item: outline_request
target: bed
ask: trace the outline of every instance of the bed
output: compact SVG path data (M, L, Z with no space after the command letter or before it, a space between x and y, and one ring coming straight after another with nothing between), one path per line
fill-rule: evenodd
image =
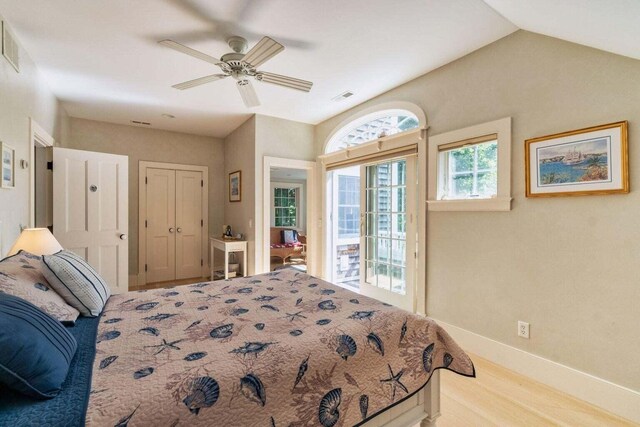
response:
M177 426L332 426L430 425L439 414L438 369L444 368L467 376L475 376L472 362L443 329L431 320L354 293L294 270L282 270L257 276L154 290L133 292L111 296L100 318L81 318L72 329L79 345L66 382L60 395L48 401L34 401L4 390L0 399L0 425Z

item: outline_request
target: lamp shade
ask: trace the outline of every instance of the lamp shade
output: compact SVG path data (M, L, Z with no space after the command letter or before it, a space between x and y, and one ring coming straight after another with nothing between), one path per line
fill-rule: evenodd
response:
M48 228L25 228L15 242L8 255L10 256L15 254L22 250L26 251L35 255L51 255L63 249Z

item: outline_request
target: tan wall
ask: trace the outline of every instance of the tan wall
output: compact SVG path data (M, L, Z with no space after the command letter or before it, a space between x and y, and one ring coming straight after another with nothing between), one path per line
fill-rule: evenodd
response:
M255 157L255 116L253 116L225 138L225 163L224 167L225 177L224 212L224 223L231 226L234 234L240 233L244 234L248 242L248 274L254 274L255 262L255 171L256 164ZM228 173L241 170L241 202L229 202L228 193Z
M316 126L316 148L319 153L328 135L337 124L360 109L387 101L410 101L423 108L427 116L431 135L507 116L513 117L512 174L513 211L509 212L433 212L428 215L427 262L427 306L429 315L479 334L637 390L640 386L639 354L640 250L640 152L637 148L640 130L640 61L627 58L524 31L520 31ZM544 199L525 199L524 194L524 139L619 120L629 120L631 193L626 195ZM531 340L525 340L516 336L516 320L531 322Z
M69 148L123 155L128 155L129 161L129 274L138 274L138 190L139 182L138 177L140 161L149 161L207 166L209 170L209 226L210 232L221 229L224 215L225 180L224 171L224 141L215 138L101 122L82 119L72 118L70 122L70 137L63 146Z
M15 149L16 167L16 189L0 189L0 257L7 253L20 232L20 225L29 226L29 170L20 168L18 164L21 159L28 160L30 147L29 125L31 117L58 141L64 140L68 131L66 113L50 90L26 51L20 48L20 74L0 55L0 140Z

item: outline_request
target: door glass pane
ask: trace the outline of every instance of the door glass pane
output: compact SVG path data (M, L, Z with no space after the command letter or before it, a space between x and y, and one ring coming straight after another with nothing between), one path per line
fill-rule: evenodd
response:
M377 207L376 190L374 189L368 189L366 195L366 211L369 212L375 212L377 211Z
M405 295L406 291L406 285L405 268L393 266L391 268L391 280L392 284L391 291L397 293Z
M401 239L406 240L406 214L392 214L391 219L391 237L395 239Z
M387 263L390 262L391 248L390 239L385 239L377 238L377 251L376 253L378 261Z
M391 210L394 212L406 212L406 198L405 194L406 190L406 187L392 187L392 205Z
M392 240L392 264L400 266L405 266L406 262L406 240Z
M385 264L377 264L377 286L382 289L391 290L391 283L390 270L389 265Z
M377 258L376 253L377 255L377 240L373 237L366 237L366 260L376 260Z
M365 279L366 283L368 283L374 286L377 286L376 276L375 269L376 265L375 262L367 261L366 264Z
M390 237L391 227L391 215L387 213L388 214L377 214L378 221L377 222L377 228L378 236L385 237Z
M377 167L377 183L378 187L385 187L391 185L391 164L386 163L375 166Z

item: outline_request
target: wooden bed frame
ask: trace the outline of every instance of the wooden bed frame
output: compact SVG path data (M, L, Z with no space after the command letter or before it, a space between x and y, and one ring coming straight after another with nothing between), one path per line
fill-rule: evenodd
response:
M365 427L413 427L418 425L421 427L434 427L436 424L436 420L440 415L440 371L436 370L425 387L417 393L388 410L377 416L363 425Z

